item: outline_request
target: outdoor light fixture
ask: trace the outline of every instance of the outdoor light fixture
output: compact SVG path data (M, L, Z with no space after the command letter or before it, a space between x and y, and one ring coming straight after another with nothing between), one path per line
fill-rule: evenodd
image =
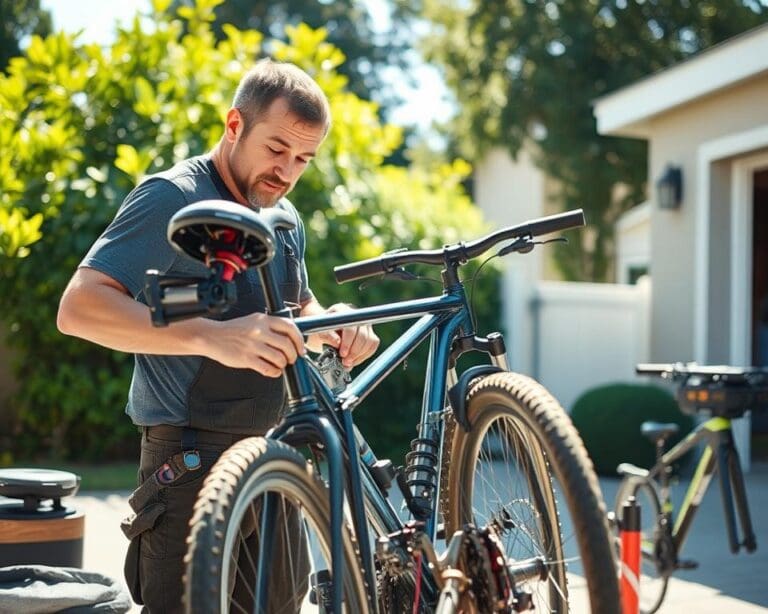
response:
M658 205L662 209L676 209L680 206L682 199L682 172L681 168L677 166L667 165L666 169L656 183Z

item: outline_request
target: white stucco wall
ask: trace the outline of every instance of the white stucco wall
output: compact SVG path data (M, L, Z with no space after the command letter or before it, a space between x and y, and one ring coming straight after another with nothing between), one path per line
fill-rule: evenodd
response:
M621 216L616 226L616 282L623 284L629 283L629 277L630 269L636 267L650 267L651 254L650 245L651 203L646 202L633 208Z
M513 160L505 149L496 148L475 166L475 187L474 200L489 221L497 228L514 225L544 215L545 181L542 172L534 166L527 152L522 150L517 160ZM503 260L502 306L510 366L513 370L530 374L532 370L532 332L530 306L535 285L542 275L542 254L540 250L535 250L529 254L509 256Z

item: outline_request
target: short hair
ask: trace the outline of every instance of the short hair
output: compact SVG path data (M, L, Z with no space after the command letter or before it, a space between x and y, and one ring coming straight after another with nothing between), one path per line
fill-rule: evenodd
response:
M283 62L278 62L266 58L261 60L243 76L235 93L232 106L239 110L243 118L244 134L248 133L252 126L259 121L273 102L279 98L284 98L287 102L290 111L308 123L315 125L324 125L326 132L330 125L330 107L326 96L317 83L305 72L294 64Z

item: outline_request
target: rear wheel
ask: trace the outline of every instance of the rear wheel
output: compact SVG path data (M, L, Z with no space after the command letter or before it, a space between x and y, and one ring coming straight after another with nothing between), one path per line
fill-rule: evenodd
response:
M480 527L494 526L501 539L507 562L542 558L549 572L546 581L528 579L516 584L517 588L531 594L533 606L537 612L591 611L595 614L615 614L620 608L616 569L603 501L597 480L582 443L564 410L542 386L523 375L503 372L491 375L478 381L471 387L467 401L470 432L466 432L452 420L448 421L445 441L443 474L447 478L442 496L443 512L447 539L468 522ZM567 562L578 562L575 566L586 580L586 591L568 587Z
M639 586L639 595L640 613L645 614L652 614L658 610L664 598L668 582L668 575L662 573L658 557L660 544L659 535L660 502L655 486L648 480L627 475L621 483L617 493L615 505L615 517L620 520L622 515L622 508L628 497L634 496L640 510L641 538L641 560Z
M186 556L185 603L187 613L267 612L271 613L325 612L324 604L330 597L332 579L329 496L325 486L315 473L312 465L290 446L262 438L249 438L236 443L219 460L206 479L195 506ZM344 561L343 596L344 611L350 613L367 612L367 602L355 542L346 527L342 527L342 549ZM270 544L268 555L260 557L264 544ZM270 516L270 523L263 524L265 514Z

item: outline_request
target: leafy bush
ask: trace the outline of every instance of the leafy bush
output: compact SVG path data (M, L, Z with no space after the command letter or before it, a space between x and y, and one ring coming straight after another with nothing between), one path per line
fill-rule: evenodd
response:
M59 334L55 324L57 305L65 285L90 245L109 222L127 193L143 175L164 169L183 158L209 150L220 138L224 117L239 79L261 53L261 33L225 26L226 38L216 43L210 26L218 0L200 0L170 16L165 12L171 0L154 0L151 29L137 16L129 27L120 29L110 48L78 43L75 36L62 33L43 38L33 36L24 56L12 59L6 75L0 75L0 150L8 154L0 158L0 313L9 333L7 342L14 350L19 391L11 400L15 427L0 435L0 449L25 458L42 454L81 460L125 457L135 454L135 430L123 413L133 357ZM380 123L377 106L350 93L337 69L345 57L325 40L325 32L301 25L287 29L289 43L276 45L271 55L299 64L314 76L329 97L334 117L333 127L317 158L290 196L309 226L308 262L313 289L324 304L341 300L364 304L422 295L431 290L422 284L382 283L361 294L352 286L337 287L332 281L331 267L400 246L432 247L453 239L474 237L485 230L480 215L460 186L469 169L461 162L422 170L387 167L383 162L401 143L401 129ZM375 432L384 448L414 430L422 393L417 371L410 369L392 387L376 396L358 417L365 432ZM478 285L476 302L482 321L497 322L496 274L491 270ZM395 333L381 329L385 342Z
M576 402L571 413L572 420L580 434L599 474L606 475L616 475L616 467L623 462L629 462L641 467L649 468L655 463L655 448L649 439L642 435L640 430L642 422L649 421L678 424L680 428L678 434L668 439L668 447L680 440L694 427L692 417L681 413L674 398L665 389L652 385L630 384L612 384L594 388L584 393Z

